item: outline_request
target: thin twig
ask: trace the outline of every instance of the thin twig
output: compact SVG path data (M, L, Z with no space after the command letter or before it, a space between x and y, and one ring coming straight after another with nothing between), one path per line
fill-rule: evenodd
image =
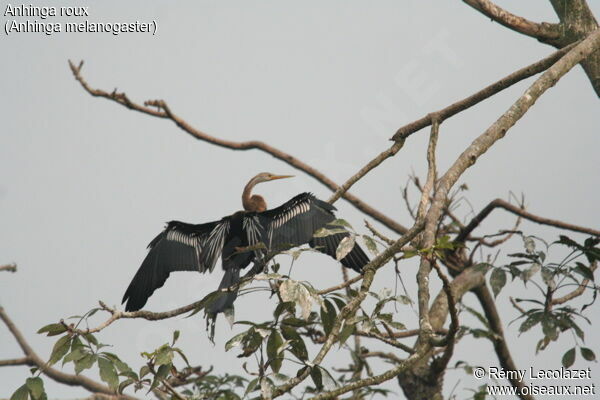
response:
M586 288L589 283L589 279L584 279L579 285L578 287L571 292L561 297L557 298L553 298L550 305L558 305L563 304L575 298L580 296L584 293ZM594 261L589 268L592 272L592 273L596 270L597 266L597 261Z
M362 331L356 331L356 335L375 339L394 347L402 350L409 354L415 353L414 349L402 343L388 337L383 336L377 333Z
M372 234L382 240L389 245L392 245L395 241L391 239L384 235L380 232L372 225L366 220L364 220L365 224L366 227L370 230Z
M372 352L366 352L361 354L361 357L369 358L370 357L374 357L386 359L395 363L400 363L404 361L405 360L401 359L393 353L388 352L374 351Z
M329 288L318 291L317 290L317 294L321 295L336 291L337 290L341 289L346 288L354 283L358 282L362 279L362 275L358 275L353 278L349 279L338 285L330 287Z

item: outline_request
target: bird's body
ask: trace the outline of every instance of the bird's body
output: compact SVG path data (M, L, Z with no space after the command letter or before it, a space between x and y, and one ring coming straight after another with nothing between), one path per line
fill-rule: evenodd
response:
M149 252L130 284L123 298L127 311L140 310L155 290L163 285L171 271L187 271L212 272L220 256L225 274L218 288L230 288L240 281L240 271L253 262L259 266L265 251L274 251L307 243L321 251L335 258L337 247L343 238L349 236L348 232L339 232L325 237L313 237L314 232L330 223L335 219L333 206L318 199L308 192L300 194L279 207L268 210L264 199L260 196L251 194L252 188L258 183L288 177L262 173L254 177L246 186L241 198L245 211L239 211L218 221L195 225L176 221L169 222L166 227L149 245ZM363 267L369 260L360 247L356 245L341 261L344 266L361 272ZM237 296L237 290L233 290L216 299L207 310L212 313L217 313L231 307ZM251 245L255 250L242 251ZM260 249L259 243L264 244L265 249Z

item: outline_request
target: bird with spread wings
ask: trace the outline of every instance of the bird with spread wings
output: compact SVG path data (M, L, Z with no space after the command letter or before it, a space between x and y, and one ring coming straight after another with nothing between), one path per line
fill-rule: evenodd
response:
M315 232L335 220L335 207L318 199L310 193L301 193L279 207L268 210L264 197L252 194L252 189L259 183L292 177L288 175L277 175L269 173L260 173L251 179L245 187L242 195L243 211L239 211L218 221L195 225L177 221L170 221L164 230L150 242L148 253L128 287L123 298L127 312L141 309L155 290L163 286L171 272L182 271L212 272L220 256L224 273L219 289L230 289L210 303L206 311L216 314L230 308L237 297L237 285L240 281L240 271L253 262L260 267L265 252L308 244L312 247L334 258L340 242L351 233L338 228L333 234L315 237ZM359 245L355 245L341 260L342 265L360 273L369 260ZM248 251L239 251L245 248L255 248Z

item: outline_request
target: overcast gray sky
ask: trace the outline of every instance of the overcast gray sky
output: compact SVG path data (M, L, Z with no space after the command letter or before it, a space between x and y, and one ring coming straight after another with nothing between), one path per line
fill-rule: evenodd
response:
M262 140L291 153L341 183L387 146L396 128L470 94L509 73L549 54L552 49L493 23L459 1L300 1L175 1L98 2L35 2L39 5L86 5L90 15L84 18L50 18L45 22L114 22L157 21L157 34L55 33L2 33L0 164L0 264L17 262L19 273L0 275L0 302L42 357L48 356L53 340L34 333L41 326L93 308L99 299L116 306L146 252L145 247L169 219L199 223L218 219L241 208L241 188L251 176L262 171L297 175L296 179L261 185L258 190L273 207L306 190L326 199L327 188L267 155L255 151L235 152L197 141L168 123L87 95L73 79L66 60L86 60L82 73L93 87L123 90L134 100L167 99L173 111L207 133L229 140ZM524 193L530 212L590 227L600 227L598 165L599 103L583 71L577 66L535 104L522 120L462 177L469 187L466 196L476 212L494 198ZM181 329L181 343L194 363L215 367L216 372L243 373L234 350L224 354L223 343L237 332L220 322L215 346L208 342L201 317L160 321L119 321L99 335L102 342L108 343L132 365L140 367L139 353L166 343L174 329ZM412 172L423 177L427 133L415 134L398 154L354 187L352 192L406 226L411 223L401 201L401 189ZM531 83L529 79L442 124L438 149L439 169L447 168L467 144L498 118ZM148 301L147 310L166 310L195 301L216 288L221 275L176 274ZM559 366L563 351L574 344L568 336L537 357L533 348L540 332L516 336L517 323L507 328L518 366ZM333 260L311 255L295 267L292 275L322 288L339 280L339 268ZM497 363L490 343L470 340L458 347L455 359L486 366ZM556 21L549 3L512 1L497 2L515 13L539 21ZM274 301L255 293L236 303L237 317L261 319L270 313ZM1 368L0 397L9 396L28 376L27 368ZM462 398L481 383L459 371L446 378L446 392ZM6 329L0 326L0 359L21 357L20 350ZM46 378L46 387L51 398L84 396L85 390L58 385ZM500 210L483 225L486 234L511 226L514 219ZM364 216L340 200L339 213L362 232ZM524 222L522 230L552 241L559 232ZM393 288L394 275L390 265L378 275L376 286ZM508 305L508 291L497 298L506 324L516 316ZM415 264L403 265L403 279L414 292ZM414 312L406 306L398 318L412 328L416 323ZM600 350L600 338L588 327L587 346ZM577 361L576 366L592 368L593 382L600 384L600 367ZM457 212L468 217L471 208L464 202ZM600 15L600 2L592 0L589 5ZM384 386L401 394L394 380ZM514 294L523 294L522 284L515 283ZM600 324L595 304L592 320ZM27 20L2 16L3 27L7 20ZM0 2L3 15L7 3Z

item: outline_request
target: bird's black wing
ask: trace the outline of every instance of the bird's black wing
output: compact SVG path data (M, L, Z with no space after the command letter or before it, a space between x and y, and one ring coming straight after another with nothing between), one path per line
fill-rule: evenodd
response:
M313 237L314 233L319 229L324 227L335 219L335 207L318 199L310 193L301 193L281 206L258 214L261 224L265 228L264 241L268 248L276 250L286 246L297 246L308 243L322 252L334 258L336 257L336 251L339 244L350 233L339 233L319 238ZM356 244L348 255L344 257L341 261L344 266L361 272L363 267L369 260L363 250Z
M212 271L219 257L229 230L229 216L219 221L196 225L175 221L169 222L166 227L149 245L149 251L126 291L121 302L127 302L126 307L127 312L141 309L156 289L162 287L171 272L176 271L197 271L201 272Z

